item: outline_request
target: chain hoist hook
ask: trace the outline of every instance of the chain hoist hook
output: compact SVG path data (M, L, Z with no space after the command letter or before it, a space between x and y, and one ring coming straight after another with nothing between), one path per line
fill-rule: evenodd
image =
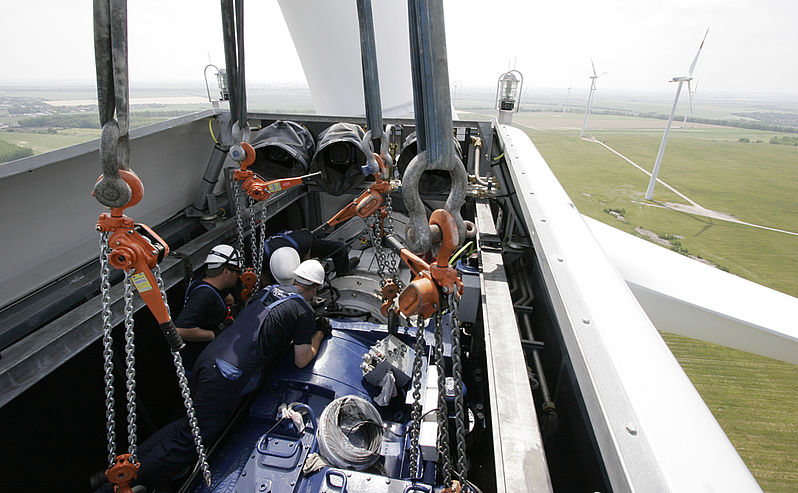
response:
M467 174L459 158L455 157L452 152L443 154L448 156L449 164L438 163L434 166L427 162L427 150L413 157L405 171L402 181L402 193L410 218L406 228L405 238L409 244L410 249L416 253L423 253L429 250L433 243L425 207L419 193L419 186L423 173L428 170L445 170L449 172L451 177L451 188L445 206L445 210L450 213L455 222L457 233L455 245L460 245L464 240L466 233L466 226L460 211L465 202L465 197L467 185Z

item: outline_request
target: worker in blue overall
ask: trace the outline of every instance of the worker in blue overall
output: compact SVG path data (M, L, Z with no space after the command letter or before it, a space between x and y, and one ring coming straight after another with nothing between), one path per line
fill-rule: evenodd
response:
M288 230L277 234L267 239L264 244L265 260L269 259L273 252L282 247L292 247L297 251L302 260L313 258L323 259L332 258L337 277L350 274L359 261L358 257L349 258L346 242L316 238L307 228L299 230Z
M185 368L190 371L202 350L226 327L233 321L230 307L234 300L229 291L236 287L240 277L243 262L239 252L231 246L222 244L212 248L204 262L207 269L205 276L190 283L186 291L183 309L174 321L177 331L187 346L181 351Z
M265 372L282 357L284 351L292 347L294 364L301 369L314 359L324 338L331 334L330 322L321 316L316 320L310 301L324 281L324 269L317 260L307 260L299 265L294 272L293 286L269 286L254 294L251 301L240 313L234 323L212 341L199 357L194 367L191 389L196 415L206 448L215 441L245 396L259 386ZM197 458L189 421L183 417L155 433L138 448L141 466L134 484L145 485L149 491L179 474Z

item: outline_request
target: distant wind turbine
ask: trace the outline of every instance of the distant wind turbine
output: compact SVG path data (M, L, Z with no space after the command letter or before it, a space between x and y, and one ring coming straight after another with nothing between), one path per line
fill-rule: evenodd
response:
M690 82L688 82L689 106L689 112L686 111L682 124L684 127L688 118L688 114L692 119L693 113L693 100L696 94L699 81L700 80L696 80L695 86L690 91Z
M591 64L593 72L593 76L590 76L591 82L591 86L588 99L584 118L582 127L580 133L580 137L583 137L585 130L587 126L590 114L593 101L593 96L596 89L596 82L598 78L602 75L606 74L607 72L597 75L597 74L593 60L591 59Z
M696 54L690 66L688 76L675 77L669 82L678 82L676 94L670 115L668 120L663 138L658 153L645 196L645 200L651 200L657 177L661 164L662 159L669 135L672 122L684 81L688 83L688 92L690 92L692 101L692 90L690 82L705 40L708 34L709 28L708 28Z

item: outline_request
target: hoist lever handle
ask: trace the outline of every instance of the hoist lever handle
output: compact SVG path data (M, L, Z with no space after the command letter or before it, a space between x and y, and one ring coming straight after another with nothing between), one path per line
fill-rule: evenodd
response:
M101 213L96 228L100 232L113 232L107 241L111 250L107 257L111 267L127 271L134 286L158 322L160 328L173 351L180 350L184 345L170 317L166 304L152 270L169 252L168 245L150 228L142 224L134 224L128 216L114 217L106 213Z
M266 181L261 178L250 170L236 170L234 173L234 179L242 182L242 189L251 197L255 200L261 201L267 199L274 193L291 188L295 186L303 184L314 178L322 174L318 172L297 177L285 178Z
M414 275L417 275L421 272L429 269L429 264L413 253L394 235L385 236L385 245L398 254L404 263L410 268Z
M314 235L322 234L331 230L337 225L357 216L365 219L374 214L382 205L385 199L385 195L391 191L390 182L382 179L385 169L382 158L378 155L374 154L376 161L379 165L382 172L374 175L376 181L366 190L350 203L345 206L325 223L321 225L312 231Z

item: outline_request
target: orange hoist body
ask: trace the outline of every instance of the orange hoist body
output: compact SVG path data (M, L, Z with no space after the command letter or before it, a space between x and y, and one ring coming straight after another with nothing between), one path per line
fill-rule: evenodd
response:
M425 319L429 317L440 308L440 291L447 295L457 292L461 294L464 286L455 269L448 264L448 260L456 248L458 235L457 227L454 218L445 209L438 209L431 214L429 221L430 229L440 234L441 243L436 260L432 266L406 248L400 249L400 257L410 268L414 275L413 279L405 288L399 296L398 302L400 311L406 316L421 314Z
M240 276L241 281L244 287L241 292L240 296L242 301L246 301L252 293L257 280L257 275L255 272L254 268L245 268Z
M241 145L245 152L245 158L240 165L240 169L234 171L233 176L235 180L242 182L242 189L253 199L259 201L265 200L273 194L293 187L304 183L310 178L318 175L320 173L296 177L285 178L266 181L247 168L255 162L256 154L254 148L248 143L242 143Z
M176 351L183 347L183 343L175 329L156 279L152 272L156 265L169 254L168 244L150 228L143 224L136 223L130 218L124 215L124 210L137 204L143 196L143 184L133 171L119 170L119 174L130 187L132 192L131 200L122 207L111 209L110 213L105 212L100 214L96 227L96 231L110 233L108 244L110 251L108 255L109 264L115 268L127 271L134 286L158 322L171 348Z
M104 473L110 483L114 484L114 493L133 493L129 483L134 480L140 467L140 462L133 463L130 459L132 454L122 454L117 456L113 465Z

